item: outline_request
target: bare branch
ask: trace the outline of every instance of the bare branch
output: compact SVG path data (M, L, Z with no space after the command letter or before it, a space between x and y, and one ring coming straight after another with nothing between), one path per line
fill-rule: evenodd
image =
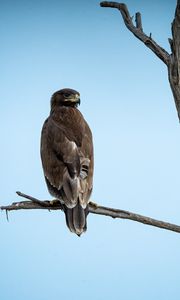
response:
M180 226L173 224L161 221L144 216L127 211L118 209L111 208L100 206L91 202L89 204L89 211L90 213L102 215L107 216L114 218L128 219L134 221L153 226L180 233ZM25 201L13 203L11 205L5 206L1 206L0 209L3 210L8 211L24 209L39 209L58 210L62 210L62 205L58 202L52 202L47 200L43 201L37 199L33 197L27 195L20 192L18 192L18 195L25 198L26 198L32 201Z
M173 94L176 107L178 115L180 122L180 0L177 0L177 3L174 20L172 24L172 35L173 39L169 39L169 41L172 53L170 54L155 42L152 38L151 32L149 37L143 31L142 23L141 19L141 15L138 11L136 14L136 20L135 18L136 27L133 23L128 10L127 6L123 3L104 1L100 3L100 6L103 7L115 8L119 10L123 18L125 24L128 29L140 40L149 48L167 65L168 69L168 75L171 88Z
M100 3L101 8L102 7L106 7L115 8L119 10L123 18L125 24L128 29L140 40L158 56L167 66L169 62L169 53L160 46L151 38L144 33L142 27L141 16L140 12L136 13L136 26L134 26L127 7L124 3L113 2L105 1L104 1Z

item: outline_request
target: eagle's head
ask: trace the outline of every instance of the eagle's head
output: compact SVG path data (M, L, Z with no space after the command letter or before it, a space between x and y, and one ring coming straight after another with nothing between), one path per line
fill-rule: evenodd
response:
M80 102L80 93L75 90L69 88L65 88L58 91L57 91L52 95L51 100L51 108L59 106L64 106L77 107Z

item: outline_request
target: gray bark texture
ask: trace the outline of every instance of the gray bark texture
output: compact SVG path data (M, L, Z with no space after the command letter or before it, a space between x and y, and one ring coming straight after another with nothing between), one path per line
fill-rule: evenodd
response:
M172 24L172 39L169 39L170 44L172 53L171 54L169 58L168 66L168 70L169 80L172 91L174 98L179 119L180 122L180 0L178 0L176 9L175 13L175 17Z
M128 29L141 41L149 48L167 65L168 71L168 76L176 107L179 120L180 122L180 0L177 0L177 4L175 12L175 16L172 25L172 39L168 39L170 44L172 53L170 54L153 40L151 34L149 36L144 33L142 24L141 15L139 12L136 13L135 24L134 24L129 12L127 6L123 3L104 1L100 3L100 6L103 7L115 8L119 10L123 18L125 24Z

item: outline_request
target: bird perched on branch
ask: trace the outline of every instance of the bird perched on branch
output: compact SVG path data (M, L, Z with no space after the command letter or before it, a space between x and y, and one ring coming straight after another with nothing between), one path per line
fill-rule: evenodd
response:
M72 89L66 88L56 92L52 95L50 115L44 123L41 136L41 156L43 169L46 182L49 191L51 195L61 202L66 218L66 223L71 232L73 232L80 236L82 232L86 231L87 227L86 219L88 212L88 204L93 185L93 149L92 134L90 129L82 114L77 107L80 103L80 93Z

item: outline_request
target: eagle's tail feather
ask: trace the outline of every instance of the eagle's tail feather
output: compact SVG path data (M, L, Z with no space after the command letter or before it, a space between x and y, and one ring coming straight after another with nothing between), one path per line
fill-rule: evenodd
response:
M74 208L68 208L68 207L64 205L64 210L66 218L66 223L70 231L77 234L79 236L84 232L86 231L87 227L87 223L86 219L88 212L88 205L85 209L80 205L79 200L77 204Z

